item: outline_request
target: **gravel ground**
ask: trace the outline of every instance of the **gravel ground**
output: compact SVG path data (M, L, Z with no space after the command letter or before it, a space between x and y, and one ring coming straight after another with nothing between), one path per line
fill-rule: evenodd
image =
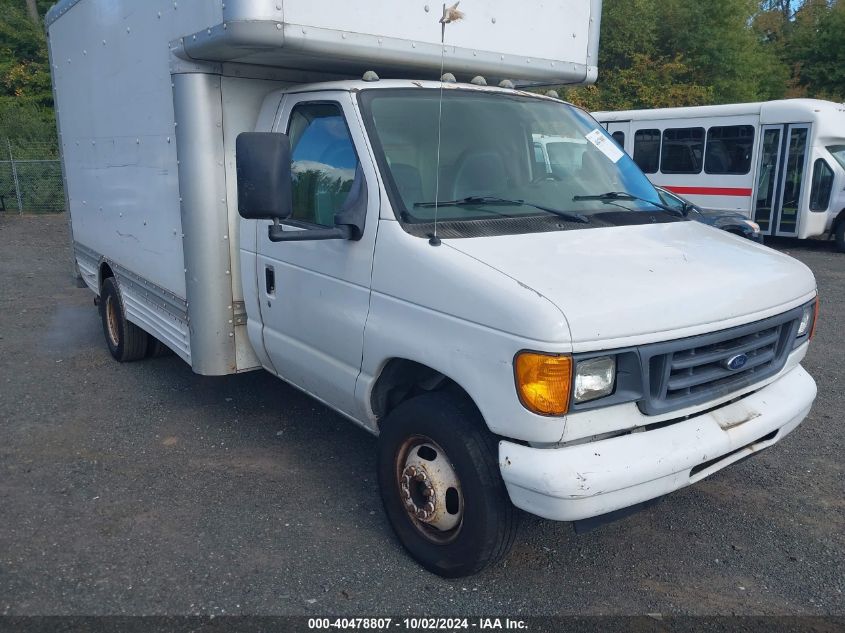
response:
M775 244L809 265L816 273L824 302L818 334L805 365L818 382L820 395L810 416L798 430L773 449L727 469L641 513L584 535L575 535L570 526L525 516L512 554L505 563L467 580L445 581L420 570L395 541L383 515L374 478L375 439L322 406L265 373L218 378L200 378L175 356L123 365L111 361L90 292L72 284L66 221L63 216L0 217L0 554L0 614L233 614L348 615L741 614L844 614L845 510L842 461L845 304L845 257L821 242Z

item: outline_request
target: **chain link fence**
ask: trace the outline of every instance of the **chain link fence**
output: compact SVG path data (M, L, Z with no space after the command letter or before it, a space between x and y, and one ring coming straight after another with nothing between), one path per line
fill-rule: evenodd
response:
M62 176L61 166L56 145L49 142L17 141L13 139L0 139L0 212L13 213L52 213L65 211L65 197Z

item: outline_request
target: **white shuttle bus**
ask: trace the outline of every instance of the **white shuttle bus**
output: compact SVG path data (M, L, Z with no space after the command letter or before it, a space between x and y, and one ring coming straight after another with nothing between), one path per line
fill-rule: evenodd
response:
M763 235L805 238L821 236L835 237L840 250L845 251L845 105L820 100L792 99L760 103L593 113L653 182L685 197L706 209L742 212L759 224Z

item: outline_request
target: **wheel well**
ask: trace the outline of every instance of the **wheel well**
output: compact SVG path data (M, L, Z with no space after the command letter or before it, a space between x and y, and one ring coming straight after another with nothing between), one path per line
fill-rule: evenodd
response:
M440 372L420 363L404 359L392 359L387 363L376 381L371 393L371 406L379 424L394 409L400 404L422 393L446 390L451 390L459 393L469 398L467 392L456 382Z
M108 263L104 262L100 264L99 271L99 280L98 287L101 288L104 282L107 278L114 277L114 273Z

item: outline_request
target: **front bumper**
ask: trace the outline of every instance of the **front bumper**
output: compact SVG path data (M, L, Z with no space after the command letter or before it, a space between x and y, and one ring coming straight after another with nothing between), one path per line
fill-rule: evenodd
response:
M534 448L506 441L499 443L500 469L512 502L521 509L551 520L572 521L598 516L658 497L696 482L741 459L775 444L800 424L809 412L817 392L815 383L810 375L799 365L762 389L733 403L659 429L636 432L614 438L557 448Z

